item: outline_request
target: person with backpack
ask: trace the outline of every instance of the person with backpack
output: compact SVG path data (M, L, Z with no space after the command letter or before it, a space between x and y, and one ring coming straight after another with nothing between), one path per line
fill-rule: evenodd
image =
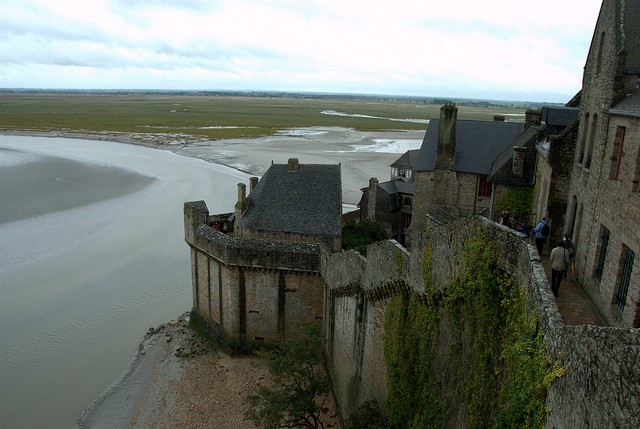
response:
M544 244L547 240L549 236L550 230L547 219L546 217L543 217L540 223L534 228L535 240L536 247L540 256L543 250Z

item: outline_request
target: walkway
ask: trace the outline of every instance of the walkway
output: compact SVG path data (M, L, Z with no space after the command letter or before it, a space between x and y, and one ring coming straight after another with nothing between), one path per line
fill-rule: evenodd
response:
M570 271L566 278L562 280L556 300L561 315L566 324L571 325L587 324L601 326L606 326L591 301L578 284ZM551 281L551 267L549 259L551 248L548 244L545 244L541 257L541 261L547 275L550 284Z

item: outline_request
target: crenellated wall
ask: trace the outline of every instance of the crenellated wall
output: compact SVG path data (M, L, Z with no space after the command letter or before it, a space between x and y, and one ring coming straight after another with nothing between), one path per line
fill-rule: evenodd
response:
M428 241L424 233L412 239L414 252L409 252L392 239L369 246L367 259L352 250L333 254L326 246L278 241L238 239L207 226L209 216L205 203L201 202L185 203L185 238L191 249L194 296L193 315L208 326L212 334L232 348L247 348L281 337L303 320L322 321L325 337L325 347L335 395L343 416L347 417L367 400L374 399L384 406L387 396L387 371L384 347L384 332L387 304L390 297L404 290L418 295L423 305L432 305L424 292L423 273L429 273L432 287L445 289L464 269L463 257L464 243L480 231L495 239L498 269L511 275L524 290L537 314L548 352L560 361L566 373L551 384L547 391L548 428L640 427L640 330L590 326L569 326L563 322L536 250L520 233L481 217L465 218L429 229Z
M192 314L207 326L211 334L233 349L247 349L279 338L296 329L301 321L321 321L323 316L324 281L320 275L320 250L319 245L260 239L249 239L237 238L208 226L208 212L205 202L200 201L184 203L185 239L190 248L192 269L193 305Z
M559 359L565 370L565 375L552 383L548 390L547 405L550 411L546 428L580 427L585 428L616 427L640 427L640 338L638 329L623 329L588 326L568 326L563 322L536 250L520 233L480 217L470 219L462 219L430 230L429 250L432 280L436 288L443 288L464 269L461 257L465 240L481 230L496 239L499 269L512 275L524 289L537 313L548 352ZM367 400L374 399L385 405L387 395L384 350L384 325L388 298L404 288L422 295L425 286L422 278L423 250L410 253L392 240L369 246L367 259L352 251L333 254L323 251L321 272L328 285L325 300L325 323L326 349L336 397L345 417ZM424 249L425 236L414 238L415 249Z

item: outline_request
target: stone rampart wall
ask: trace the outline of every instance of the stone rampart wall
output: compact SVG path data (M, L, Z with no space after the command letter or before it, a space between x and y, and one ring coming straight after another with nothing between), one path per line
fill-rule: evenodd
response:
M319 245L261 239L243 239L218 231L207 225L208 211L204 202L185 203L185 238L191 249L193 297L193 311L219 341L233 348L242 349L276 340L287 333L296 330L301 321L322 321L323 314L324 281L320 275L320 249Z
M546 427L592 427L640 427L640 347L638 330L581 326L567 326L562 320L535 247L521 233L479 217L455 221L430 230L431 278L436 287L444 287L463 270L462 253L465 240L481 230L496 239L499 269L512 275L525 290L538 314L548 352L561 360L567 373L549 386L547 402L550 412ZM409 253L395 242L389 241L370 246L367 260L354 252L335 254L323 253L322 274L327 283L325 298L325 328L327 353L336 397L345 418L366 400L373 399L384 405L386 400L386 366L384 358L384 328L387 298L405 287L421 294L424 287L422 276L422 250ZM414 249L423 249L425 240L424 235L413 239Z

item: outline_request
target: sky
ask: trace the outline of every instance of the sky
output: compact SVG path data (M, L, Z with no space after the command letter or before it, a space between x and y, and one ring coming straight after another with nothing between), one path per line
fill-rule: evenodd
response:
M322 92L472 98L502 100L565 102L578 92L601 0L539 0L532 2L510 0L97 0L0 0L0 88L242 90Z

